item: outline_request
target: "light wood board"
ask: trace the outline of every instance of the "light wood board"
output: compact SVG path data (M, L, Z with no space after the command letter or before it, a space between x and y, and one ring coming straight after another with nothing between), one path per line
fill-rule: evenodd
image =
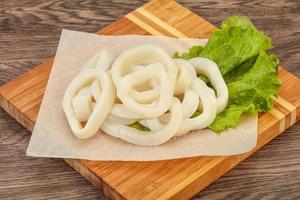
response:
M283 83L278 97L274 99L274 108L268 113L260 113L259 118L258 131L259 131L257 147L250 152L237 156L201 157L165 161L145 162L99 162L82 160L66 159L66 162L70 165L84 177L88 179L93 185L103 191L106 196L113 199L183 199L191 197L216 180L231 169L293 124L300 118L300 79L280 67L279 75ZM121 18L107 27L98 32L98 34L115 35L129 34L156 35L164 35L181 38L189 37L194 38L208 38L215 27L206 21L174 1L169 0L163 1L151 1L151 2ZM22 75L16 79L0 87L0 104L3 109L30 131L32 131L37 115L51 69L53 59L50 58L43 63L32 70Z

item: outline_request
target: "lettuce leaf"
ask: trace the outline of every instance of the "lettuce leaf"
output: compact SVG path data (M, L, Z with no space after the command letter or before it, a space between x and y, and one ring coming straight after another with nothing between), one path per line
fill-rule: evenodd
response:
M132 128L134 128L142 131L147 132L151 131L148 127L144 126L137 121L131 124L127 125L128 126Z
M229 104L238 104L238 105L251 103L255 105L256 110L259 112L264 111L268 111L271 107L270 96L278 92L281 82L277 75L277 71L279 63L277 56L273 55L268 55L264 52L261 52L252 68L247 71L236 79L236 81L227 84L229 92Z
M218 133L224 131L225 129L235 127L240 122L242 113L250 113L265 112L271 109L272 105L270 97L278 92L281 82L277 75L279 61L276 55L268 55L265 51L272 48L271 39L263 33L257 30L249 18L241 16L233 16L223 20L221 28L213 32L208 42L203 49L198 46L194 46L187 52L180 55L177 53L173 54L180 58L189 59L195 57L206 57L216 62L224 78L229 90L229 99L227 107L222 113L218 114L214 122L210 125L210 129ZM200 75L199 78L204 79Z
M202 51L203 47L199 45L194 45L196 46L192 46L189 50L189 52L186 52L181 55L180 56L178 52L176 52L173 54L173 58L179 58L188 59L199 56L201 51Z
M222 25L222 29L219 29L213 32L208 42L199 55L201 57L205 57L210 59L217 63L222 75L224 75L236 68L238 66L246 61L253 56L258 55L260 51L265 50L272 49L271 39L265 35L254 27L251 21L246 17L241 17L233 16L223 21Z
M227 80L231 80L231 82L227 84L229 92L229 100L228 104L226 108L222 113L218 114L214 122L210 125L210 129L218 133L228 128L236 127L240 121L242 113L250 113L265 112L270 110L272 106L272 101L271 103L270 97L278 92L281 82L277 75L279 63L277 56L273 55L267 55L263 50L257 58L255 64L248 70L243 72L237 73L240 75L236 77L236 73L227 74L235 78L234 82L230 76L227 76ZM253 60L248 60L249 63L253 62ZM248 66L244 64L242 67Z
M232 16L222 21L221 29L222 28L230 27L234 26L238 26L244 28L255 28L253 24L249 18L245 16Z
M215 120L209 127L212 130L217 133L219 133L229 128L230 128L237 126L240 122L242 113L254 113L255 111L255 109L252 104L244 105L236 105L232 104L234 105L228 105L227 107L222 113L218 114Z

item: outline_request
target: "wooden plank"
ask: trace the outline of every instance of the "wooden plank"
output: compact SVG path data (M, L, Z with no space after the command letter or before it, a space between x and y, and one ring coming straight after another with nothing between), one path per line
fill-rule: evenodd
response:
M270 113L264 113L259 115L259 130L258 143L257 147L250 152L237 156L201 157L173 160L150 162L100 162L70 159L66 159L66 162L110 198L115 199L129 198L136 199L163 199L167 198L180 199L190 197L206 187L279 134L285 129L295 123L300 117L300 92L293 89L300 87L300 80L282 68L280 68L279 75L284 84L279 93L279 98L274 98L275 103L274 110ZM123 34L141 34L166 35L181 38L189 37L200 38L207 38L215 28L215 27L206 21L175 2L176 1L160 1L156 0L149 3L127 15L98 32L98 34L120 35ZM52 65L53 60L49 59L44 63L14 80L2 86L0 90L0 103L2 108L29 130L32 130L47 82Z

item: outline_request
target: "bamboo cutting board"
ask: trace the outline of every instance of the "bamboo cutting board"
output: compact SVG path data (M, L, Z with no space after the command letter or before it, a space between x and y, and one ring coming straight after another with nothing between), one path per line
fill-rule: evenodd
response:
M82 160L66 159L66 162L87 179L96 187L103 191L106 196L113 199L164 199L168 198L177 199L189 198L200 191L220 177L293 124L300 119L300 79L280 67L279 74L283 84L278 97L274 98L274 108L268 113L261 113L259 117L258 132L258 143L255 149L248 153L237 156L199 157L184 159L149 162L99 162ZM102 34L112 35L131 34L141 34L164 35L181 38L189 37L194 38L208 38L215 27L206 21L185 8L174 1L169 0L163 1L155 0L132 12L97 33ZM12 81L0 87L0 101L1 107L25 127L29 130L32 131L45 89L52 65L53 59L48 59L42 64Z

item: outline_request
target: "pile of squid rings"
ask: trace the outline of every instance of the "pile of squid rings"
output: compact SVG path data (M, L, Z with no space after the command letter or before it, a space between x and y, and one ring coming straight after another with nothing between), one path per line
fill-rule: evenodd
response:
M71 81L64 94L62 105L71 130L77 138L82 139L92 137L100 128L107 134L133 144L144 146L154 146L162 144L173 138L187 134L194 130L203 129L209 126L214 120L217 114L225 109L228 99L228 90L223 78L216 64L210 59L198 57L187 60L181 59L172 59L164 49L151 44L146 44L131 48L121 53L115 60L109 52L104 50L100 51L84 65L80 73ZM128 125L136 122L150 129L146 132ZM205 82L196 76L201 74L207 77L213 89L207 86ZM192 116L197 111L200 115Z

